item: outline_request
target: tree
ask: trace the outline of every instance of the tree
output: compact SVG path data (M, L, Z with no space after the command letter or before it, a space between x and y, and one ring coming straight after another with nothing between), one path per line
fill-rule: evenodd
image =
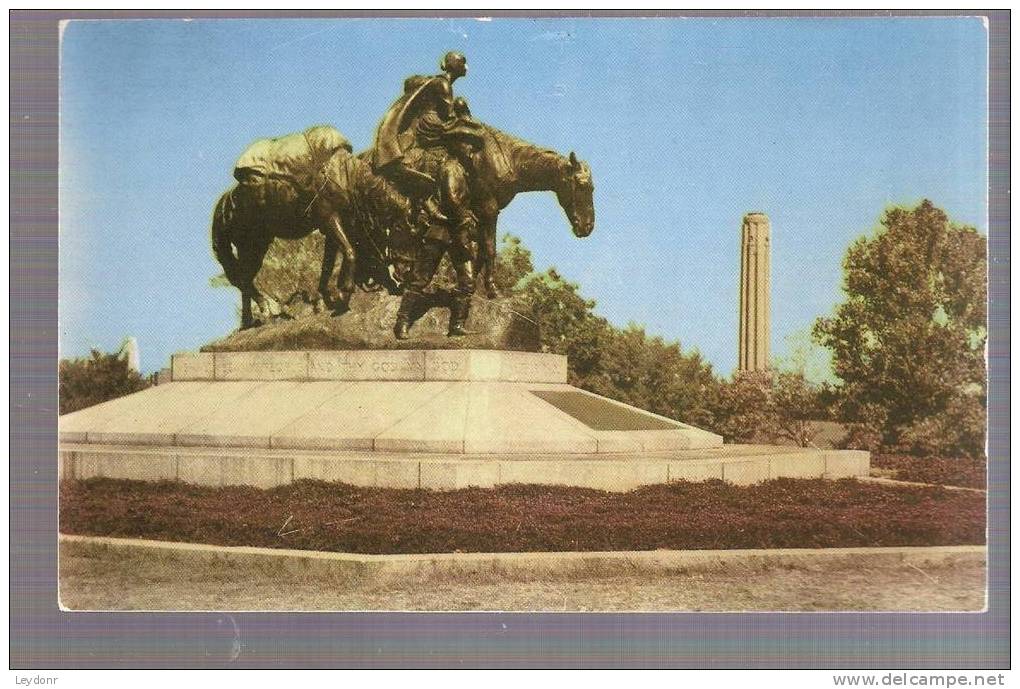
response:
M736 373L733 380L721 385L712 407L712 428L727 441L751 442L765 440L773 444L782 441L789 441L801 447L810 446L820 431L816 421L826 416L820 401L819 388L807 381L801 373L756 371Z
M944 438L943 447L967 454L982 452L986 388L984 349L986 338L986 239L973 228L951 223L945 213L926 200L913 209L893 208L886 212L875 235L857 239L850 247L843 263L846 300L835 308L834 316L817 320L813 335L833 352L833 370L840 382L838 389L839 412L845 421L862 426L859 435L864 438L871 431L875 441L886 447L897 447L920 424L931 423L948 415L968 422L952 439ZM945 423L936 424L951 433ZM975 434L975 422L982 431Z
M534 267L531 253L523 244L520 238L508 233L503 235L500 249L497 255L494 273L494 280L499 291L504 294L511 292L522 279L534 272Z
M151 384L149 380L128 367L128 362L118 354L108 354L92 349L89 357L66 360L61 360L59 364L59 411L61 415L91 406L147 388Z
M543 351L567 355L570 364L571 382L582 387L599 387L598 380L602 374L601 362L613 328L607 321L594 313L595 302L582 296L578 285L564 279L554 267L543 273L532 273L519 282L515 294L531 319L538 323Z
M722 436L726 442L752 442L770 434L772 412L770 396L771 376L765 372L739 372L734 375L733 379L722 384L714 401L712 430Z
M801 447L809 447L822 430L816 422L827 417L822 388L809 382L802 373L778 372L772 379L771 393L772 427L770 431L771 440L788 440Z

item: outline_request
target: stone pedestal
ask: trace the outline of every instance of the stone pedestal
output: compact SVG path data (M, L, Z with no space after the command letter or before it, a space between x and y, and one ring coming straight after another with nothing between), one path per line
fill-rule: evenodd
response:
M371 486L446 488L521 483L545 483L622 490L673 480L719 479L745 483L781 476L846 476L867 473L867 453L820 452L786 448L723 446L720 436L569 386L565 356L523 352L460 350L342 351L181 353L172 358L172 382L60 417L61 473L68 478L104 476L150 480L175 479L210 485L247 484L269 487L309 477Z

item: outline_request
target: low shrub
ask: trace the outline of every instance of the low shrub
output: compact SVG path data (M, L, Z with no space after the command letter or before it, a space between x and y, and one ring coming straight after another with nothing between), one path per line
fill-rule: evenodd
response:
M63 484L60 497L60 531L65 533L237 545L370 553L488 552L885 546L928 546L984 543L985 535L985 496L981 493L929 487L896 487L853 481L779 479L754 486L737 486L720 482L658 484L622 494L568 487L521 485L442 492L373 488L305 481L269 490L246 487L210 488L172 482L152 483L105 479Z
M900 454L876 454L871 457L871 467L894 472L891 477L897 480L985 489L987 484L987 462L983 456L975 459L969 458L920 457Z
M58 404L61 415L91 406L147 388L151 385L151 380L130 369L127 360L116 354L109 354L92 349L89 357L60 360L58 372L59 380Z

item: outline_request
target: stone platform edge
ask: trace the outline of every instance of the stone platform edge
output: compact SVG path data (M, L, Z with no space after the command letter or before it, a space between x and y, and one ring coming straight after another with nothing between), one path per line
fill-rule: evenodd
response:
M82 480L99 477L149 481L170 480L206 486L248 485L268 489L307 479L371 487L440 490L454 490L471 487L488 488L509 484L536 484L599 489L614 492L628 491L644 486L684 480L694 482L718 479L738 485L749 485L776 478L861 478L869 476L870 454L862 451L812 450L776 447L764 453L759 446L729 446L724 454L708 451L680 451L641 458L607 455L597 458L585 455L537 455L533 458L507 455L424 455L413 453L350 451L322 453L286 450L249 450L234 448L163 447L110 445L64 444L59 449L58 477L62 480Z
M187 352L174 353L171 358L171 380L178 381L466 381L544 383L567 383L567 360L566 355L496 350L315 350L311 351Z
M343 579L349 581L370 581L374 584L405 583L408 578L497 578L501 580L542 576L609 576L615 574L655 574L750 571L826 566L839 569L907 565L918 567L986 563L986 545L704 550L596 551L396 554L364 554L238 546L224 546L155 540L59 534L60 554L85 556L122 555L235 568L288 577Z

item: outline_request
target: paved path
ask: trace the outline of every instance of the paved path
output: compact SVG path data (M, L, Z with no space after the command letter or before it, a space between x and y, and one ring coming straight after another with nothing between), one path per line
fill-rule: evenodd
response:
M185 568L178 562L125 551L81 552L62 545L60 563L61 603L69 609L200 610L360 610L669 611L821 611L844 610L891 611L976 611L985 606L985 564L977 559L918 565L908 561L849 566L835 562L764 568L756 570L618 574L607 576L534 576L461 573L453 577L415 576L382 584L365 581L354 583L330 576L300 577L223 562L191 563Z

